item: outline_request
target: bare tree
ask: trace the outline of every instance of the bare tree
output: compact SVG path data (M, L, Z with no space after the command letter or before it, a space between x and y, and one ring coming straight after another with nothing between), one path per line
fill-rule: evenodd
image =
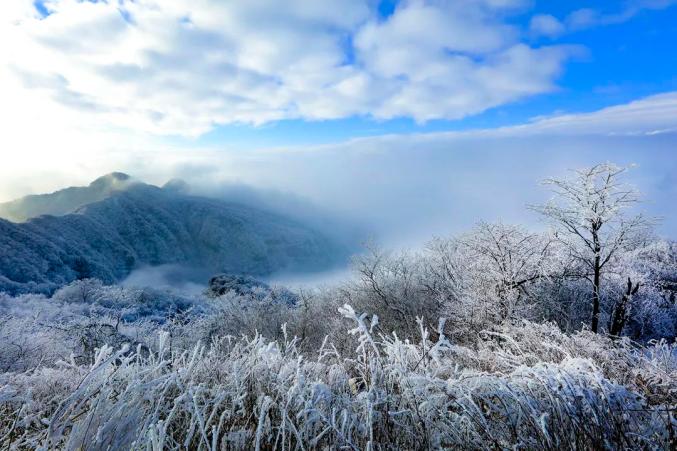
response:
M462 240L472 261L478 271L474 278L478 282L475 296L483 298L479 293L488 289L498 308L497 314L504 319L512 318L518 305L531 299L530 286L554 272L551 251L552 240L548 236L530 233L518 226L495 223L480 222L470 233L463 236Z
M640 214L629 214L628 210L640 202L638 191L621 181L626 169L606 162L589 168L574 171L572 177L560 179L556 178L547 179L543 182L555 195L551 201L544 205L531 206L532 209L548 218L555 228L554 238L565 247L574 263L581 267L581 276L590 282L592 289L592 308L591 331L598 332L600 309L600 287L607 267L617 256L638 247L653 222Z

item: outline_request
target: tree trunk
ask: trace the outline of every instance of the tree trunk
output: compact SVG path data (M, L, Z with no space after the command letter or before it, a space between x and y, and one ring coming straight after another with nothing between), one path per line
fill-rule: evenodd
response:
M596 256L595 256L593 285L592 312L591 331L597 334L598 329L600 310L600 279L601 273L599 252L598 251Z
M638 291L640 283L633 286L630 278L628 278L626 292L619 303L615 307L611 316L609 327L609 334L614 337L619 337L624 329L630 304L632 298Z

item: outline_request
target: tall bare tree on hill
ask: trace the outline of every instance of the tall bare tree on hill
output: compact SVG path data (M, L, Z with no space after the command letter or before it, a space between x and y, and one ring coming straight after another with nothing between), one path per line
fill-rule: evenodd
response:
M572 260L581 270L581 276L590 282L592 311L591 328L592 332L598 332L600 312L601 286L608 267L612 266L615 259L624 253L635 249L642 244L653 222L642 214L630 211L640 202L639 193L622 180L627 169L610 163L605 163L588 168L577 170L568 178L550 178L542 181L555 195L547 204L531 206L533 210L543 215L551 222L555 230L554 237L567 251Z

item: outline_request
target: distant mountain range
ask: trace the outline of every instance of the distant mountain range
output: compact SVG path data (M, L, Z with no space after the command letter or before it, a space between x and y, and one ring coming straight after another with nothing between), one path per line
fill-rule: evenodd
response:
M123 173L112 173L95 180L87 187L71 187L49 194L27 196L0 206L0 233L0 290L14 294L24 292L49 292L62 285L79 278L95 277L109 283L119 281L139 266L177 263L195 266L211 271L261 276L276 272L313 271L327 269L345 257L346 250L324 234L300 222L281 215L235 203L186 194L185 185L179 181L173 181L162 188L140 182Z

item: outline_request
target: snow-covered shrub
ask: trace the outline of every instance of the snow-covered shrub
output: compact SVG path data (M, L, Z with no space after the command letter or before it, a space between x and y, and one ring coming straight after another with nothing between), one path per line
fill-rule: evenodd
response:
M210 309L203 298L186 298L169 292L147 289L133 289L116 286L106 286L95 280L89 279L74 282L58 290L51 298L32 294L13 297L0 293L0 366L1 371L24 371L40 365L52 365L58 360L68 360L72 353L77 361L91 363L96 349L106 345L117 347L124 343L140 343L147 347L155 343L158 328L174 328L177 317L202 315ZM191 338L191 347L195 339Z
M203 315L198 319L186 325L194 331L199 331L197 338L208 341L213 337L230 335L235 336L245 335L252 336L258 334L271 338L281 338L281 324L288 323L293 315L289 305L270 293L264 296L239 295L234 292L229 292L217 298L208 302L209 308L209 314Z
M86 279L62 287L50 298L43 295L0 296L0 447L12 449L440 449L670 449L676 445L677 365L674 245L656 242L615 259L601 291L602 318L609 318L624 294L627 277L640 287L628 300L626 324L620 337L592 333L585 327L591 316L587 281L567 272L566 261L546 235L533 235L518 227L485 224L460 238L435 240L423 252L394 255L375 250L354 262L358 278L337 287L294 293L292 303L284 290L239 280L224 280L212 295L188 297L158 290L122 288Z
M78 366L73 363L60 363L56 368L42 367L31 371L15 373L0 373L0 443L10 449L38 449L46 440L49 421L63 399L76 390L79 384L90 369L88 366Z
M214 298L231 293L240 296L248 297L256 299L262 299L267 297L289 306L293 306L297 303L298 299L297 295L283 287L275 286L271 286L250 276L227 274L220 274L210 278L207 290L206 295Z
M491 330L483 331L478 342L476 369L492 372L500 371L504 372L513 370L520 366L532 366L542 363L559 363L572 358L585 359L591 362L606 378L644 395L648 402L655 404L677 404L677 342L669 343L664 340L655 341L646 346L642 346L625 338L618 340L585 330L570 334L563 333L553 324L538 324L525 321L517 325L506 324Z

